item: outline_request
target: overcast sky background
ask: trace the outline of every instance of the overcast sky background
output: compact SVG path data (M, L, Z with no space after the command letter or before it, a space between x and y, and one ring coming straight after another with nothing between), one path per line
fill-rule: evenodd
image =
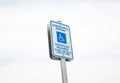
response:
M55 21L60 20L65 24L69 25L71 29L72 40L73 46L74 56L74 60L71 62L67 62L67 66L68 80L69 83L120 83L120 0L0 0L0 83L62 83L61 76L60 63L59 61L51 60L49 57L48 41L47 34L47 25L51 19Z

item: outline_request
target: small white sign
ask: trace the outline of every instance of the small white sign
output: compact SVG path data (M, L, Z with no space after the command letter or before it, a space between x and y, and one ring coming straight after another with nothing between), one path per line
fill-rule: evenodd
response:
M50 21L50 34L51 38L52 52L52 56L56 57L57 58L62 58L70 60L74 59L73 58L73 53L72 46L71 37L70 30L69 26L58 22Z

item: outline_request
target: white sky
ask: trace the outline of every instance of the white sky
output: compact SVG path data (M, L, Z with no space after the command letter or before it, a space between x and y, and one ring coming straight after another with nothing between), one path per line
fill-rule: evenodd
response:
M52 0L53 1L47 0L0 0L0 83L56 83L60 83L62 82L61 78L60 61L51 60L49 57L48 45L47 32L47 25L51 19L55 21L60 20L64 23L70 26L71 30L72 39L74 54L74 60L71 62L67 62L67 67L68 79L69 83L120 83L120 1L118 0L65 0L58 0L60 1Z

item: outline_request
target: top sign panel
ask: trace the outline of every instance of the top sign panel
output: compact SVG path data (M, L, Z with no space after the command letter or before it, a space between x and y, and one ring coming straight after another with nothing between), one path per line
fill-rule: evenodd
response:
M73 58L72 44L71 39L70 29L69 26L58 22L50 21L50 34L51 38L52 52L52 56L56 57L57 58L62 58L70 60L74 59Z

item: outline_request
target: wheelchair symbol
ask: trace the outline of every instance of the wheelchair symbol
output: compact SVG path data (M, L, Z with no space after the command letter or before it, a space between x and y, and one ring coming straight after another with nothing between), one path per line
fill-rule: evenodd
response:
M58 42L66 44L67 40L66 42L66 34L61 32L57 32L57 40Z
M62 38L61 34L59 34L59 37L58 37L60 41L65 41L63 37Z

